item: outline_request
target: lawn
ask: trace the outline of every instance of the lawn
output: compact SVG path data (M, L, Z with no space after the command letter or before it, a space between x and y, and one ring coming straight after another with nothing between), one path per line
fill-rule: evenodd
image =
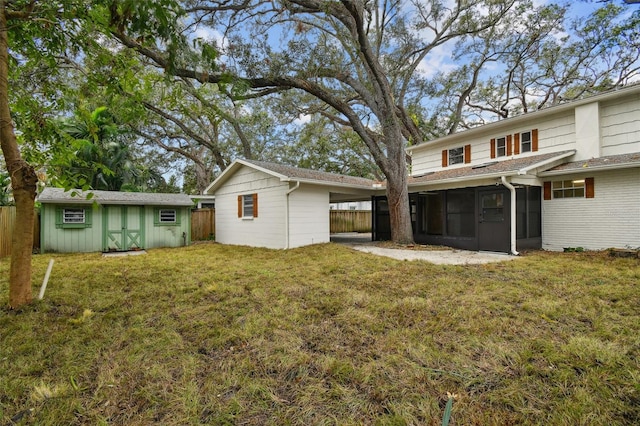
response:
M449 393L455 395L450 425L570 424L575 425L640 425L640 260L608 257L606 253L527 253L518 261L472 266L444 266L387 259L330 244L283 251L205 244L178 249L159 249L142 256L103 259L99 254L34 256L34 291L36 295L51 256L55 263L45 298L18 312L8 311L8 259L0 260L0 424L43 425L202 425L440 425Z

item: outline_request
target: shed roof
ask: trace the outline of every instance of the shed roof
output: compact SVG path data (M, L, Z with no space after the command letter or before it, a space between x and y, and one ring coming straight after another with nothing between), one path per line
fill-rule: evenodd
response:
M640 152L631 153L607 156L572 162L562 164L540 173L541 176L547 176L565 174L572 172L589 172L594 170L632 168L640 168Z
M530 171L544 167L551 167L556 163L574 154L575 150L562 151L498 161L492 161L477 165L447 169L419 176L415 176L409 177L408 183L410 187L414 185L433 183L440 183L448 181L458 181L460 182L477 179L481 179L504 176L525 175Z
M103 205L110 205L114 204L123 205L141 205L164 206L192 206L193 202L189 196L185 194L151 193L127 192L94 190L84 191L74 189L67 191L61 188L45 188L38 197L39 202L47 204L59 203L90 204L95 203Z
M371 189L377 189L381 187L381 183L370 179L325 172L268 162L239 159L233 162L204 192L209 193L213 192L217 189L236 171L243 166L252 168L273 176L283 181L298 181L306 183L323 185L328 186L338 186L354 188Z

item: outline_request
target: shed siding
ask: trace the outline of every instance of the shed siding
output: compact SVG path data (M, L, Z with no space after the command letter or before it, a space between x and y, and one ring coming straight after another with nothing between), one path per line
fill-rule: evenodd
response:
M235 173L216 192L216 241L225 244L245 245L272 248L285 248L285 236L286 193L289 184L265 173L244 166ZM238 218L237 209L237 195L253 194L258 193L259 216L251 219Z
M329 210L329 193L325 188L309 185L301 185L298 189L291 193L289 197L289 223L290 227L289 240L289 247L291 248L320 243L326 243L330 241Z
M640 152L640 95L637 94L633 96L601 104L601 120L602 156L622 154L627 153Z
M96 252L103 251L103 234L104 206L85 205L81 206L49 204L42 204L41 215L41 252L59 252L63 253L84 252ZM143 248L147 249L161 247L178 247L185 244L181 234L185 231L188 245L190 242L190 209L186 207L163 207L161 208L175 209L180 212L180 225L158 226L154 224L155 207L147 205L144 209L144 222L145 226ZM56 208L75 207L91 209L92 219L91 227L74 229L56 227ZM121 206L108 206L117 209Z
M160 225L156 224L155 216L156 216L158 207L150 206L145 206L145 248L166 247L179 247L185 245L185 240L183 237L183 232L186 237L186 246L190 244L190 227L191 213L189 208L185 207L160 207L163 209L175 209L180 218L180 223L175 225Z
M538 152L520 153L517 157L574 149L576 144L575 131L575 116L573 110L560 115L547 118L543 120L529 123L522 123L510 129L493 133L487 132L469 139L461 140L444 145L434 146L430 149L423 149L415 151L412 156L412 175L417 176L429 172L442 170L442 150L450 149L467 145L471 146L471 163L454 165L448 167L465 167L477 165L491 161L497 161L510 159L516 156L507 156L491 159L491 147L490 140L497 137L506 136L538 128L539 134L538 142L539 146Z
M67 205L43 204L41 210L41 249L42 253L61 252L65 253L72 252L95 252L101 250L102 234L102 220L101 207L95 207L91 205L79 205L81 206ZM56 228L56 208L74 208L76 207L91 210L92 220L91 227L75 229L73 228Z
M566 247L581 247L591 250L611 248L640 247L640 229L638 225L640 218L640 168L614 171L548 178L544 180L564 180L590 177L594 178L595 198L575 198L543 200L543 249L559 251Z

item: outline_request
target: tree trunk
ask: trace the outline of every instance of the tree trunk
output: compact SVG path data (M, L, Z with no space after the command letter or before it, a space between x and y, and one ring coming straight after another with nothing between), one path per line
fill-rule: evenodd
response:
M7 25L5 10L5 1L0 3L0 144L11 180L16 207L16 219L12 237L12 248L10 268L10 278L9 307L17 308L32 301L31 278L31 259L33 243L34 214L34 204L38 179L33 167L26 163L21 157L13 127L9 106L8 89L8 48Z
M406 155L401 131L397 124L386 123L385 129L385 135L387 150L387 160L383 171L387 180L387 198L389 206L389 212L392 241L398 244L413 244L414 242L408 191L408 183L406 161Z

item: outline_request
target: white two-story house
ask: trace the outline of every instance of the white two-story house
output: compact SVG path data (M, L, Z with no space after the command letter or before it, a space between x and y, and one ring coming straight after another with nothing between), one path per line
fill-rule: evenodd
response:
M507 119L416 145L407 149L412 159L409 187L414 235L417 242L444 245L466 249L511 252L528 249L562 250L567 247L590 249L640 247L640 85L635 85L588 98ZM388 238L388 211L385 196L373 196L374 239Z

